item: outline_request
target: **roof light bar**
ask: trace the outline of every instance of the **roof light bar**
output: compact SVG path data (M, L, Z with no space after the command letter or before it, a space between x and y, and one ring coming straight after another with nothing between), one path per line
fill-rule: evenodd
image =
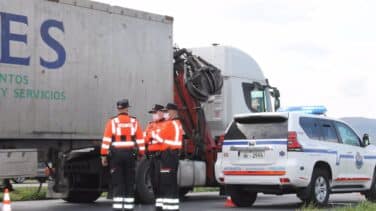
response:
M292 107L288 107L284 109L279 110L279 111L284 112L299 112L308 114L321 115L325 114L327 112L327 108L324 106L294 106Z

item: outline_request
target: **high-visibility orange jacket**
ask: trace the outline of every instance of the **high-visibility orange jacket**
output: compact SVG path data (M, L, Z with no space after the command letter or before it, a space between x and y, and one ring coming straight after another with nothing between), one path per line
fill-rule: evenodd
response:
M155 135L159 133L161 133L160 132L164 125L165 121L163 118L162 120L151 122L150 122L145 131L145 137L144 135L145 143L147 146L148 151L152 152L159 151L160 151L161 145L164 143L159 142L156 140L155 139Z
M141 155L144 153L145 148L145 144L144 142L142 129L138 121L135 117L132 117L125 113L122 113L112 118L107 121L102 141L101 150L101 155L106 157L109 153L110 146L117 149L121 148L128 149L135 149L137 146Z
M156 121L152 121L151 123L150 121L146 128L144 132L144 137L145 145L147 146L152 140L152 132L156 129L157 123Z
M184 132L181 123L179 119L173 119L171 120L167 120L158 125L154 131L152 132L152 136L153 140L152 144L149 144L149 151L164 151L168 149L175 150L180 150L182 147L183 134Z

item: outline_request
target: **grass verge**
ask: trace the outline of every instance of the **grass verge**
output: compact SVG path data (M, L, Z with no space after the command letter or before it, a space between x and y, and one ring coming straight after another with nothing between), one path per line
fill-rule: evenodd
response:
M219 191L219 187L195 187L193 190L193 192L217 192Z
M324 210L337 211L375 211L376 209L376 203L368 202L369 201L364 201L360 203L355 205L350 205L342 207L332 208L325 208L321 209L313 206L314 205L309 205L308 207L302 208L302 211L320 211Z
M46 196L47 187L42 187L41 191L38 193L37 194L38 187L16 187L14 191L10 192L10 195L11 201L20 201L39 200L43 200L47 199ZM3 193L0 193L0 199L3 199Z

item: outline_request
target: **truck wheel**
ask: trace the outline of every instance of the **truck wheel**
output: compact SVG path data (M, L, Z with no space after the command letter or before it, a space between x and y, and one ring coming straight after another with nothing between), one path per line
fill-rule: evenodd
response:
M150 162L148 159L144 159L142 160L141 160L137 168L136 175L136 193L137 201L138 201L145 204L151 204L155 202L154 195L152 185L150 177Z
M376 202L376 171L374 171L373 180L371 185L371 189L365 192L364 194L367 200L372 202Z
M253 205L257 197L257 192L254 192L246 190L240 186L231 185L227 185L229 186L226 186L226 191L228 195L230 195L232 200L236 206L241 207L249 207Z
M298 196L302 201L307 204L312 203L317 206L322 207L327 205L328 203L330 193L329 178L328 173L323 169L315 169L313 173L311 181L309 186L307 190L308 195L305 198L302 194L300 197Z
M101 192L93 191L69 191L67 197L62 200L64 200L71 203L91 203L95 201L101 196Z
M99 182L99 177L94 175L78 174L71 174L66 178L67 184L67 190L66 197L62 199L68 202L75 203L91 203L97 200L101 195L102 191L98 190ZM84 190L81 189L86 189Z

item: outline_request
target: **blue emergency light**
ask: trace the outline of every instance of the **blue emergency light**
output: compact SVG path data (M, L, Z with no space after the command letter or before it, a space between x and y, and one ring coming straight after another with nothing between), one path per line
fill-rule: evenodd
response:
M294 106L292 107L288 107L284 109L279 110L279 111L284 112L299 112L308 114L321 115L325 114L327 111L326 107L324 106Z

